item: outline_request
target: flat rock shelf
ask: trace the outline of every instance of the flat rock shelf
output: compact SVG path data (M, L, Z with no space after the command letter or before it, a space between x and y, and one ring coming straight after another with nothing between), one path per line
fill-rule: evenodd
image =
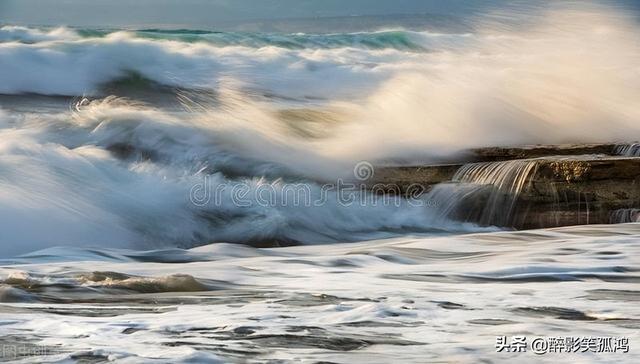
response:
M421 192L421 198L435 199L441 210L449 218L488 225L525 229L587 224L598 224L634 222L640 214L630 213L640 208L640 157L614 155L622 149L619 144L590 144L584 145L532 146L500 148L485 148L469 151L463 155L465 159L458 163L412 166L388 166L376 168L374 178L369 181L370 187L379 193L397 193L414 197ZM451 194L449 200L439 199L438 190L447 186L460 189L464 186L467 192L460 194Z

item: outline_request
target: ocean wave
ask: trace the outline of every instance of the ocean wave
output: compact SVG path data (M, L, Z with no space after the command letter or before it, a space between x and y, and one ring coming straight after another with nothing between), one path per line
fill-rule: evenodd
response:
M116 82L139 80L171 88L218 90L228 79L245 85L245 91L297 100L344 100L363 99L390 85L384 84L393 79L424 78L439 89L423 84L421 98L441 97L448 89L466 87L451 96L466 104L473 89L494 99L480 102L492 105L503 100L516 111L523 108L530 109L522 99L525 83L538 95L532 99L552 101L552 95L558 94L558 109L574 108L578 103L590 104L592 99L617 102L618 94L636 93L637 67L640 52L635 41L636 24L614 11L557 10L531 17L522 27L482 19L473 34L442 34L401 30L390 30L342 34L273 34L151 29L137 30L42 29L7 26L0 28L0 94L29 93L72 96L91 95L106 96L113 91L108 86ZM547 118L551 115L536 111L538 117Z
M290 49L279 47L216 46L209 43L145 39L128 32L29 43L14 41L0 43L0 92L87 95L69 110L66 106L58 111L0 112L0 215L8 228L0 238L0 245L7 255L56 245L134 247L192 246L221 241L266 245L352 241L404 234L443 231L474 231L480 228L443 219L437 210L413 205L401 198L398 205L369 204L344 206L333 192L321 207L285 204L284 186L304 186L314 201L325 192L322 185L350 174L355 163L437 163L467 148L513 144L616 141L640 138L638 118L640 48L635 25L616 13L553 12L525 31L489 25L471 39L471 44L438 52L411 52L395 49L368 49L355 47ZM122 87L138 87L139 83L179 89L174 95L185 107L177 109L114 98L96 99L89 94L105 93L104 85L126 78ZM231 195L235 186L244 186L249 196L267 188L275 199L266 204L238 205ZM189 199L192 188L205 184L213 190L224 185L215 205L199 206Z
M60 40L74 40L80 38L79 34L67 28L61 27L53 29L45 29L31 28L20 26L5 25L5 26L0 27L0 43L7 42L35 43L40 42Z
M368 32L333 34L307 34L303 33L283 34L209 32L179 31L167 31L155 29L135 31L136 36L157 39L165 39L192 42L206 42L220 46L231 46L238 45L256 48L270 46L292 49L306 49L341 48L350 47L374 50L393 49L405 51L424 52L445 47L453 42L462 42L467 38L471 38L472 34L445 34L399 30L389 30Z
M215 241L268 245L349 241L395 235L394 231L475 230L471 225L453 223L449 227L430 217L434 212L401 200L396 204L382 203L382 197L367 196L367 203L343 203L336 191L328 191L304 174L314 171L320 175L328 170L321 166L341 167L309 150L307 161L301 160L307 143L290 139L289 147L277 140L288 135L279 133L278 128L250 129L242 121L224 122L230 114L179 114L108 100L82 106L78 112L50 115L29 115L0 129L0 171L0 213L7 228L0 239L3 254L15 254L65 243L72 246L150 247L193 246ZM156 155L155 159L120 159L110 151L114 145L128 145L147 150ZM322 201L317 207L302 203L287 203L287 186L305 187L301 200ZM195 185L216 193L208 204L196 204L191 197ZM228 176L223 173L228 165L242 172L243 176ZM291 182L284 181L278 170L288 170L296 178ZM271 193L266 203L258 198L258 190ZM235 194L239 188L245 192L246 199L239 203Z
M367 32L314 34L298 33L273 33L229 32L188 29L158 29L154 28L135 30L75 28L33 28L7 25L0 28L0 42L10 42L35 43L40 42L100 38L123 32L128 33L131 37L155 40L167 40L191 43L199 42L221 47L228 46L240 46L252 48L258 48L271 46L288 49L302 49L341 48L348 47L369 49L373 50L392 49L407 51L423 52L442 47L453 42L461 42L473 36L472 34L422 32L399 29L392 29Z
M360 48L287 49L273 46L254 48L239 45L227 46L218 46L210 44L140 38L129 32L116 32L101 37L79 38L34 43L8 42L0 43L0 93L7 94L31 93L76 96L86 94L101 94L100 86L135 74L167 86L186 88L203 88L216 89L217 83L226 78L232 78L252 83L254 87L286 95L326 97L337 92L336 85L337 79L345 85L344 89L354 91L388 76L392 71L393 66L417 57L396 49L378 50L374 51Z

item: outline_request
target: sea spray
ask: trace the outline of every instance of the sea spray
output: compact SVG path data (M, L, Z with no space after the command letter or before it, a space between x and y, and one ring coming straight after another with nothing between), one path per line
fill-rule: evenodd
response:
M236 79L246 100L267 108L283 104L319 108L339 108L350 111L332 129L334 137L320 145L341 160L349 153L352 161L396 159L440 160L464 148L501 145L576 142L608 142L640 137L637 122L640 78L635 66L640 63L636 21L615 9L584 4L564 5L542 8L525 15L520 13L508 14L514 19L524 19L518 26L501 22L492 16L478 18L474 34L452 35L414 32L413 37L438 40L442 43L425 52L412 52L397 48L377 49L348 46L293 49L271 45L249 47L241 44L219 45L209 43L139 37L136 32L114 32L99 36L66 36L62 30L52 40L27 44L9 41L0 43L0 92L6 94L34 93L76 96L107 96L110 90L104 85L133 75L170 88L211 90L217 93L227 93L228 79ZM241 116L245 107L227 108L229 120ZM327 35L305 35L311 38L331 37ZM46 31L31 31L37 35Z
M519 144L610 141L640 139L639 79L640 47L637 41L637 24L616 10L579 4L511 15L528 21L500 23L495 17L479 18L472 34L442 36L424 32L410 33L412 43L437 39L440 44L425 45L426 50L395 46L364 46L353 40L367 35L335 35L330 46L321 45L325 35L308 35L303 46L228 44L144 36L137 32L114 31L101 34L65 29L2 28L0 46L0 91L6 113L0 129L0 215L5 223L0 248L8 255L61 244L132 247L191 246L220 241L251 242L260 239L289 239L304 243L348 241L428 231L468 231L480 228L437 219L436 210L409 206L342 206L335 202L312 208L279 205L239 207L227 195L218 206L196 207L189 202L189 191L206 177L213 187L247 185L250 191L290 183L307 184L312 193L320 193L322 185L347 176L358 161L429 164L448 160L467 148ZM471 200L467 195L479 188L492 203L475 210L452 207L449 211L480 211L480 222L511 224L502 212L518 204L502 199L527 188L504 170L503 179L482 179L484 166L449 185L437 187L441 201ZM160 86L174 97L202 90L211 98L179 109L160 102L150 105L104 99L113 90L104 86L131 76L134 82L119 82L120 87L146 88L154 96ZM65 103L58 113L42 107L34 93L85 97L89 100L70 111ZM19 102L32 107L26 111L13 108ZM337 39L353 39L340 46Z

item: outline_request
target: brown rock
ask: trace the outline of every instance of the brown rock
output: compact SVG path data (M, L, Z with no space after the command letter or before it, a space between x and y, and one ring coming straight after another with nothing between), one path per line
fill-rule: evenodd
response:
M454 207L448 209L449 216L455 219L474 222L484 225L495 225L519 228L539 228L583 224L604 224L610 222L612 213L617 210L640 207L640 158L597 155L590 154L571 156L534 158L523 163L535 163L535 168L528 175L522 189L516 195L507 183L497 183L480 188L456 202ZM452 180L462 164L441 165L412 167L388 167L376 169L375 179L370 185L383 185L387 188L377 190L410 195L414 193L408 189L420 186L425 191L431 190L434 185ZM595 151L604 145L571 147L575 151ZM513 148L507 151L500 149L503 156L520 154L526 148L519 148L517 154ZM534 147L533 153L559 149L551 147ZM498 154L487 153L497 159ZM612 150L614 145L605 145Z

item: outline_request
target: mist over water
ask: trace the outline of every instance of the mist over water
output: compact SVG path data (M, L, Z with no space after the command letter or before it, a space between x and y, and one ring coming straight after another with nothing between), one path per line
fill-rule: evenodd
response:
M227 197L221 205L196 208L189 199L190 190L207 176L208 183L251 186L306 183L314 196L321 193L321 183L352 177L353 166L360 161L378 164L445 162L472 147L545 143L633 141L640 138L640 48L637 23L632 16L605 6L573 3L490 13L475 18L472 31L461 33L389 29L339 34L302 34L225 33L190 30L146 30L134 31L8 26L0 27L0 91L2 98L0 156L0 214L8 227L0 238L3 253L14 254L56 245L94 245L117 247L191 246L220 241L243 242L277 240L310 243L360 240L414 232L467 231L479 228L442 219L438 209L410 206L343 206L335 201L312 209L279 205L238 208ZM40 103L43 95L53 96L54 111ZM112 93L126 98L108 98Z

